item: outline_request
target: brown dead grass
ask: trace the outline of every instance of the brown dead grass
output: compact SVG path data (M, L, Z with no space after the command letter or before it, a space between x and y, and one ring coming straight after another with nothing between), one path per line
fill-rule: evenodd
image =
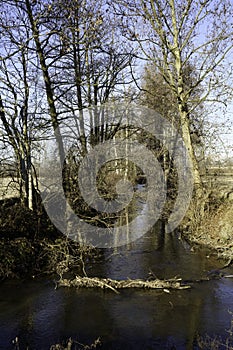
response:
M205 213L205 215L200 225L194 230L193 229L189 238L192 242L207 246L208 247L215 250L218 254L218 256L227 260L233 261L233 201L226 201L219 205L217 209L213 209Z

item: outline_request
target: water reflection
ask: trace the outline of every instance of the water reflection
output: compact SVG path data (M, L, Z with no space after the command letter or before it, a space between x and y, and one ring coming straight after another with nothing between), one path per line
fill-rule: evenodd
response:
M169 293L158 291L126 290L117 295L109 291L61 289L55 291L53 281L40 280L19 282L4 282L0 288L0 350L12 349L11 340L16 336L20 336L22 350L26 348L27 343L31 345L30 349L47 350L50 345L67 338L71 336L83 343L91 343L95 338L101 337L104 349L169 349L173 346L177 349L195 349L194 342L197 333L204 334L227 336L226 330L230 325L231 316L227 310L233 310L233 279L224 279L198 283L194 283L191 290L173 291ZM178 239L176 234L164 234L160 222L142 238L125 246L109 250L105 250L101 260L88 266L87 271L89 275L109 277L117 279L128 278L146 278L152 274L160 278L170 278L178 275L187 280L194 280L206 275L207 271L221 266L215 259L206 257L206 252L191 252L188 246ZM230 268L228 273L232 273Z
M208 271L222 265L215 259L208 259L206 250L196 253L191 251L187 243L178 238L177 233L164 234L162 222L158 222L154 228L141 238L124 246L102 251L104 254L104 259L90 266L87 273L92 276L96 275L104 277L109 277L117 279L138 278L147 278L150 274L160 278L170 278L178 275L184 279L198 279L204 276Z
M191 291L176 291L169 294L159 291L124 291L119 295L110 292L83 290L54 290L52 284L45 284L45 282L29 282L20 285L7 283L2 286L0 292L1 301L0 318L1 332L0 349L13 349L9 341L17 335L24 340L21 344L23 350L29 342L33 349L43 350L49 349L49 345L71 336L83 343L89 343L100 336L102 340L104 349L171 349L173 345L178 349L194 349L193 343L197 332L201 334L215 334L226 336L225 330L229 328L231 316L227 309L233 309L232 290L233 285L232 281L224 279L220 281L215 280L201 285L197 283ZM18 291L16 299L15 287Z

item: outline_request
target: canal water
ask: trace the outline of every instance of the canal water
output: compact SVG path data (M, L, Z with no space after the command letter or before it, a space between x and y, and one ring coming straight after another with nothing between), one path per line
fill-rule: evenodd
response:
M89 276L109 277L117 279L159 277L157 278L171 278L178 275L193 286L190 290L175 290L170 292L161 290L122 290L119 295L109 290L80 290L60 288L56 290L54 281L50 279L41 279L22 281L6 281L0 285L0 349L13 349L12 340L17 336L20 341L20 350L24 350L29 343L29 349L47 350L51 345L71 337L83 344L90 344L100 336L103 349L198 349L196 342L197 333L201 336L221 336L224 340L230 334L226 332L230 328L231 318L230 311L233 311L233 279L229 278L215 279L199 283L194 281L207 275L212 269L221 268L221 263L204 251L195 252L174 233L164 235L159 223L153 229L140 239L126 246L110 250L105 250L99 259L87 266L87 272ZM223 271L228 274L233 273L232 268L228 268Z

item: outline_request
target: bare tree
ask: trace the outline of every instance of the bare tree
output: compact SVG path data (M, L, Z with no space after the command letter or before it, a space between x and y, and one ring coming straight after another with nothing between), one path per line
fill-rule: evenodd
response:
M29 193L29 182L25 175L31 173L32 131L36 136L46 129L52 130L57 141L62 168L66 161L63 141L60 126L71 115L77 122L77 134L81 145L79 155L85 155L87 138L93 144L114 136L114 127L109 126L94 109L90 110L89 135L85 123L83 111L87 107L100 105L123 94L123 85L130 82L128 68L132 61L132 56L128 49L119 44L116 38L114 18L110 18L102 0L95 1L71 0L67 3L57 0L32 2L28 0L19 1L13 0L5 0L2 9L5 14L1 20L1 35L2 39L1 54L1 98L0 103L1 121L6 138L13 148L20 168L20 173L25 182L25 192Z
M59 1L54 1L52 6L49 10L49 18L52 18L51 23L46 24L50 31L55 32L54 28L57 28L57 33L53 37L53 41L48 43L49 51L53 53L53 57L49 56L51 61L49 65L56 96L56 102L64 112L78 117L77 127L81 142L83 152L86 153L86 136L85 123L83 111L86 108L103 104L111 99L123 94L120 90L125 85L130 83L129 74L129 67L132 61L132 56L128 49L124 47L123 40L119 46L119 40L115 34L116 24L113 18L109 17L102 0L94 1L77 1L71 0L66 3ZM99 142L104 136L103 125L99 126L100 122L99 116L94 113L90 114L91 135L92 142Z
M126 78L128 67L133 59L128 49L123 50L123 44L120 46L116 39L114 23L106 11L102 0L95 1L71 0L65 3L59 0L47 1L39 1L32 3L28 0L24 0L19 5L16 1L14 6L20 6L26 13L35 45L35 50L39 59L40 67L42 72L49 110L51 120L56 139L59 145L60 158L64 160L64 149L59 127L60 121L70 115L77 119L77 131L81 144L81 153L86 153L86 133L83 109L95 105L104 103L117 94L117 89L126 84ZM92 127L92 140L100 140L104 131L102 125L97 128L99 115L90 115Z
M34 79L33 70L29 71L31 67L30 68L29 50L27 45L29 45L30 37L27 26L20 27L20 23L23 24L25 19L20 9L16 10L14 17L6 11L9 8L5 7L5 15L1 19L1 35L2 39L1 44L1 60L0 83L1 88L0 101L0 115L2 135L4 143L10 146L8 157L8 163L11 157L15 157L17 166L17 171L20 190L20 197L23 203L33 210L33 198L34 186L32 176L32 165L31 146L34 124L33 115L31 105L33 99L32 95L32 91L30 87L31 83Z
M203 196L203 188L198 163L193 146L190 129L190 116L194 109L202 103L209 100L221 101L221 85L226 77L223 66L224 61L232 49L232 42L231 38L232 32L232 5L231 1L206 0L202 1L192 0L181 1L177 0L162 1L158 0L114 0L115 12L121 16L124 33L130 41L139 46L144 58L153 64L160 73L171 92L175 96L179 115L181 132L193 165L193 174L197 198ZM188 64L194 66L197 74L195 81L187 86L185 82L185 69ZM201 85L205 89L204 93L190 103L195 91Z

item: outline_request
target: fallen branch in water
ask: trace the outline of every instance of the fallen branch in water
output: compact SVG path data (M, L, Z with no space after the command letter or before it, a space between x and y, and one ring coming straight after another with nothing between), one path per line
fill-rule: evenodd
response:
M152 280L144 280L138 279L130 280L132 279L124 280L115 280L107 278L88 277L84 277L76 276L74 280L63 279L58 282L58 287L65 287L88 288L93 288L110 289L116 293L120 293L116 290L121 289L131 288L150 289L163 289L166 291L172 289L185 289L192 288L188 285L181 285L182 278L176 278L165 280L156 279Z

